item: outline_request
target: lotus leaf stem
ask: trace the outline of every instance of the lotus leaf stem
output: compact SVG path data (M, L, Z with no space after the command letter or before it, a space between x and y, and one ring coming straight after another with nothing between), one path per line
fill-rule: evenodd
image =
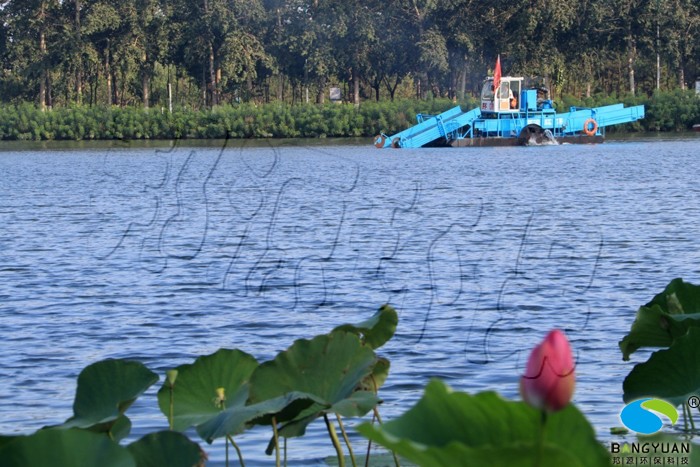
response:
M227 434L226 437L227 437L227 441L229 441L236 451L238 456L241 467L245 467L245 464L243 458L242 453L239 447L235 442L232 436ZM227 453L227 460L228 458L228 451Z
M690 421L692 431L695 432L695 425L694 420L692 414L691 408L689 407L687 408L688 412L688 417Z
M535 467L539 467L541 465L543 458L543 454L545 433L547 417L547 412L544 408L541 411L541 418L538 436L536 443L535 462Z
M324 420L326 424L329 435L335 448L338 460L339 467L345 467L345 462L344 457L340 443L335 430L334 426L325 413L324 415Z
M279 436L277 428L277 423L276 416L272 416L272 426L274 438L275 447L276 463L276 467L280 467L280 459L279 440Z
M367 449L365 464L365 467L369 467L369 463L370 455L371 451L372 441L373 440L369 439ZM371 425L373 426L376 420L376 409L374 414L372 418Z
M353 450L351 444L340 415L336 413L336 417L343 437L348 448L350 457L353 467L357 467L356 461Z
M375 418L381 426L383 423L377 407L375 406L373 409L374 414L372 423L373 425ZM399 459L394 451L391 451L394 461L396 467L400 467ZM371 442L368 446L367 457L365 467L368 467Z
M169 428L171 431L174 430L174 386L170 384L169 389L170 400L169 403L169 417L168 415L169 423Z

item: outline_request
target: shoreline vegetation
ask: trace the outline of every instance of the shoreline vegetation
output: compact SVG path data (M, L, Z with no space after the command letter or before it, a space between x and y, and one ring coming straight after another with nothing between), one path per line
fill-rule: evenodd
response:
M9 141L156 140L189 139L222 139L228 137L233 139L371 137L381 133L392 134L414 125L416 113L436 114L459 104L466 110L478 106L478 101L470 97L456 102L450 99L408 100L364 102L359 106L348 104L303 104L293 105L276 103L264 104L247 103L217 106L210 109L195 110L183 107L174 108L171 114L166 108L152 108L105 106L69 106L46 110L29 103L17 105L0 105L0 140ZM607 96L580 99L564 95L556 104L558 111L566 111L570 106L593 107L622 102L626 105L646 105L646 116L643 120L610 128L608 132L674 132L690 130L700 119L700 98L693 90L658 91L652 96Z

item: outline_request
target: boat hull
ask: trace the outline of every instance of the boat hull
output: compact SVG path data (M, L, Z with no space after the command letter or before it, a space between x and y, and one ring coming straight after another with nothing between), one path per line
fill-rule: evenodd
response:
M545 139L527 140L520 138L506 138L486 137L466 138L458 139L451 141L449 145L453 147L472 147L505 146L530 146L560 144L599 144L604 142L604 136L600 135L595 135L591 136L585 135L573 135L569 136L561 136L556 138L556 142Z

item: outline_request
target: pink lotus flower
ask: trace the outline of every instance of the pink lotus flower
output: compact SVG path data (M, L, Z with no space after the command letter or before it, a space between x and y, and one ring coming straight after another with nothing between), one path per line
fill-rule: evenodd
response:
M556 411L565 407L571 399L574 391L575 382L574 365L571 347L564 333L556 329L550 331L542 343L533 349L528 361L525 374L520 378L520 391L524 400L533 407L550 411Z

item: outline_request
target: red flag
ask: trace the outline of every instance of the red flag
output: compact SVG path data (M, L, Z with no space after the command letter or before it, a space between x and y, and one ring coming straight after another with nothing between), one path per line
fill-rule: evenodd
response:
M496 91L500 85L501 77L501 70L500 57L500 53L497 57L497 59L494 72L494 92L497 92Z

